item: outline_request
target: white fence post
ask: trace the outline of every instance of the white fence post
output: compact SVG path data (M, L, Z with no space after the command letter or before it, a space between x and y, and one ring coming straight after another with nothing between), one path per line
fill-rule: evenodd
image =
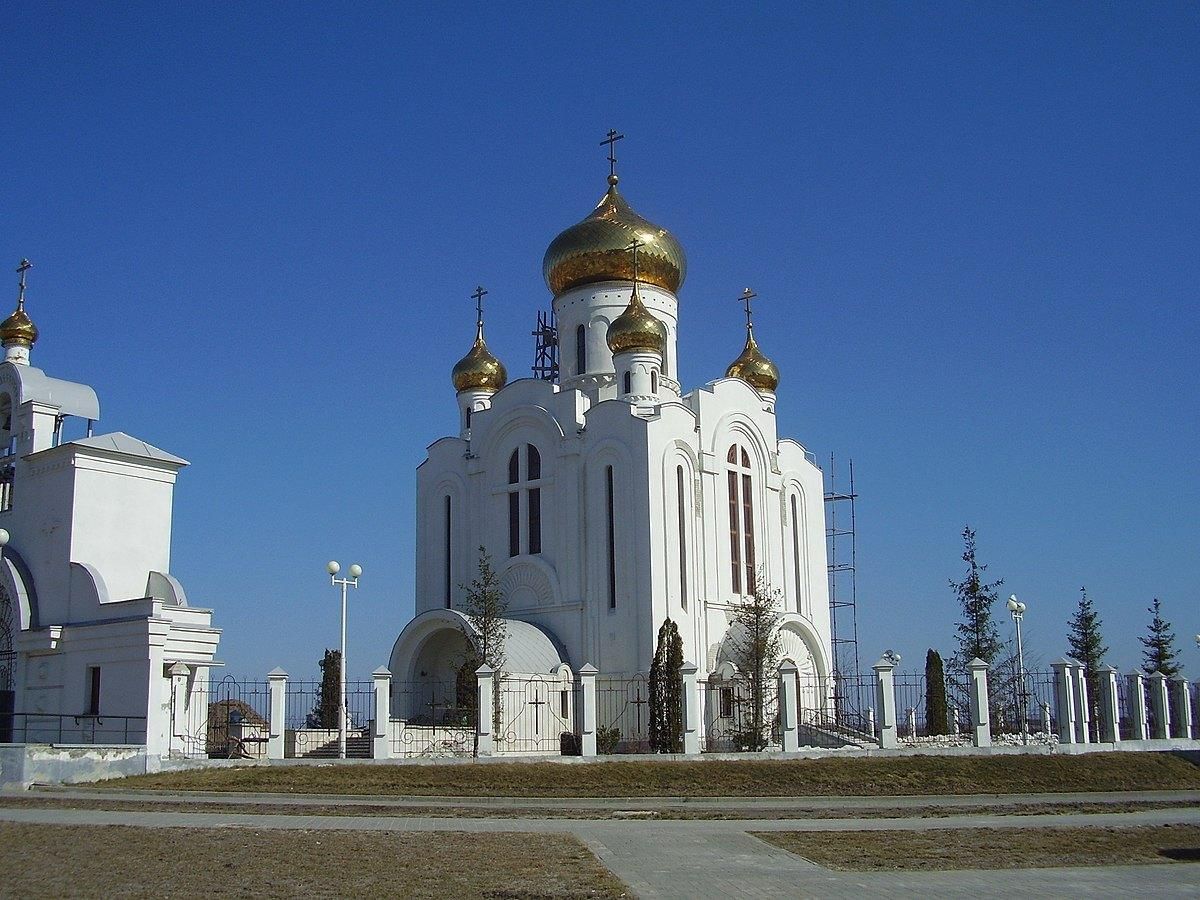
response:
M1190 689L1188 680L1181 674L1171 679L1177 686L1175 710L1172 718L1177 724L1177 729L1181 738L1190 739L1192 735L1192 717Z
M683 683L683 751L685 755L700 755L700 746L701 701L697 676L698 668L694 662L685 661L680 669Z
M1073 685L1075 693L1076 721L1076 742L1085 745L1090 743L1090 722L1091 716L1090 703L1084 665L1075 660L1073 679Z
M798 717L798 668L794 662L788 660L779 666L780 686L779 690L782 743L783 752L797 752L799 748Z
M968 665L971 679L970 692L970 708L973 736L973 745L977 747L991 747L991 738L988 685L987 678L988 664L976 656Z
M1101 742L1119 743L1120 739L1119 721L1120 717L1118 688L1117 684L1118 670L1114 667L1103 667L1098 673L1099 679L1099 713L1098 736Z
M495 704L494 687L495 670L485 663L476 669L477 681L477 749L479 757L492 756L494 751L493 721Z
M878 726L879 745L881 749L894 749L898 747L894 679L895 662L886 654L872 667L876 674L876 705L879 711Z
M390 687L391 673L387 668L382 666L371 672L374 684L375 704L373 742L373 759L391 759L390 724Z
M288 675L282 668L277 667L268 673L269 693L269 732L267 750L267 759L283 759L285 755L285 742L286 690Z
M1132 739L1146 741L1149 737L1144 676L1141 670L1135 668L1127 676L1127 700L1132 730Z
M598 669L590 663L582 666L579 672L581 691L581 756L594 758L597 754L597 698L596 681Z
M175 750L175 736L186 734L186 714L188 703L187 681L191 670L186 664L177 661L169 667L167 671L171 678L171 710L167 753ZM185 742L180 749L186 753L187 747Z
M1076 730L1075 726L1076 712L1075 708L1076 694L1073 683L1075 662L1064 657L1050 664L1055 673L1055 700L1059 742L1063 745L1074 744Z
M1160 670L1149 675L1151 707L1154 714L1155 724L1153 737L1159 739L1168 739L1171 735L1171 726L1170 707L1168 693L1167 678Z

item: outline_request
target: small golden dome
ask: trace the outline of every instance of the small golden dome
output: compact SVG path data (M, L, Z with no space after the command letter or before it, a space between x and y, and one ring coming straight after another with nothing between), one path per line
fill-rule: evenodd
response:
M481 389L496 392L506 385L507 373L502 362L490 352L484 340L482 322L478 322L475 342L469 352L454 365L452 372L452 382L457 392L475 389Z
M634 212L616 189L617 176L609 177L610 187L593 212L583 220L560 233L550 244L543 261L544 278L555 296L575 286L604 281L633 281L633 268L627 248L635 238L643 244L638 256L639 280L676 293L686 276L686 260L682 247L671 233L655 225Z
M7 346L14 344L30 347L38 340L38 330L25 311L22 304L11 315L0 324L0 345Z
M651 352L663 355L666 344L667 334L665 325L650 313L643 304L635 286L629 305L609 326L607 332L607 342L612 353L617 354L624 352Z
M740 378L760 392L775 393L779 383L779 371L776 365L761 352L753 335L752 326L748 326L745 346L737 359L727 368L726 377Z

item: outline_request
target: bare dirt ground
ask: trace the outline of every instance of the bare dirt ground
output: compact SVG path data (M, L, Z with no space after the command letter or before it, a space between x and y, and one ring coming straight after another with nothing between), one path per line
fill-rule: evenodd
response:
M828 868L844 870L942 870L1027 868L1139 864L1200 861L1200 825L1167 825L1146 827L1122 828L940 829L917 832L890 832L883 836L878 832L758 832L755 836Z
M127 897L131 898L286 897L346 897L467 898L549 900L630 897L630 893L577 839L566 835L495 833L482 834L325 831L275 831L238 828L204 829L156 829L128 826L67 826L0 823L0 897Z

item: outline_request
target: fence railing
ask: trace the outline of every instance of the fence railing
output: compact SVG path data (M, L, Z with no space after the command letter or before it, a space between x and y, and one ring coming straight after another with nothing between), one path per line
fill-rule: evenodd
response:
M596 682L597 706L597 738L598 752L603 754L618 753L650 753L649 734L650 710L650 697L648 676L641 674L626 677L599 677Z
M475 681L446 681L434 679L403 681L393 679L389 686L390 728L388 739L392 756L399 758L461 756L471 756L476 750L478 715ZM494 704L485 714L495 716Z
M297 758L337 758L339 751L338 696L331 692L323 693L322 681L288 681L285 698L285 756ZM370 681L351 681L346 684L346 712L347 756L351 758L371 758L371 730L375 716L375 698L374 683Z
M147 718L143 716L73 715L16 712L0 715L0 743L40 743L94 745L142 745L146 744Z
M238 679L230 674L200 684L182 698L183 710L175 707L181 701L173 695L171 699L172 734L170 741L171 752L193 757L226 758L263 758L266 754L266 744L269 734L269 691L266 682Z

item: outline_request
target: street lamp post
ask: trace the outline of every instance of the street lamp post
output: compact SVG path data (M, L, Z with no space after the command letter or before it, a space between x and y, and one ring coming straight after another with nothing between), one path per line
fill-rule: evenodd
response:
M1025 694L1025 671L1023 661L1023 651L1021 625L1023 615L1026 609L1026 604L1019 601L1014 593L1007 601L1007 608L1010 612L1015 626L1018 656L1018 702L1020 706L1023 745L1028 745L1028 728L1027 705Z
M339 666L338 745L339 759L346 759L346 738L347 720L346 697L346 634L347 612L347 588L351 586L358 588L358 579L362 573L362 566L353 563L348 570L349 578L340 579L336 577L342 568L337 561L330 560L326 567L333 586L341 588L341 636Z

